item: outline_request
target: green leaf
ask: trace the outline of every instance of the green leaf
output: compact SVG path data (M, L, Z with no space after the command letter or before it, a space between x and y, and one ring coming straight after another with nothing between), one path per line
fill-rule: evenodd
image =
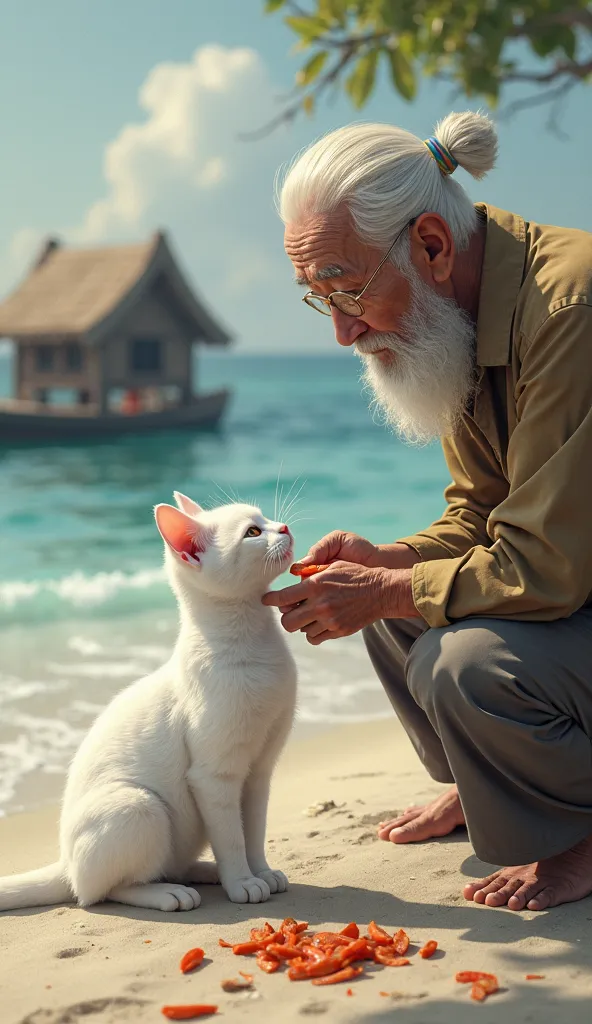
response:
M266 0L265 7L265 13L271 13L275 11L280 9L284 4L286 0Z
M395 88L404 99L408 101L413 100L416 94L416 80L412 64L399 48L387 51L390 64L392 78Z
M287 16L284 20L287 25L298 35L305 41L311 41L317 38L328 30L329 26L324 18L316 17L297 17Z
M319 14L330 22L337 22L341 28L345 27L347 19L347 14L348 0L318 0Z
M355 107L359 109L364 105L373 90L379 53L378 49L373 49L359 58L352 73L345 82L345 87Z
M316 79L323 67L328 56L328 51L323 50L316 53L310 59L296 74L296 81L298 86L302 87L306 86Z

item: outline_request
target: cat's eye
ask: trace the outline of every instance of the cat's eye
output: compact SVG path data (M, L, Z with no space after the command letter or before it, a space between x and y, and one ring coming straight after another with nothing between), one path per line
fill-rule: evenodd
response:
M262 531L259 527L255 526L250 526L247 530L245 534L245 538L249 538L261 536Z

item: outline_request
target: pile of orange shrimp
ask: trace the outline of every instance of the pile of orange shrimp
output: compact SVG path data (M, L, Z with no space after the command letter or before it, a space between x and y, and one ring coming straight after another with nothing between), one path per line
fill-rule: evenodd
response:
M364 973L364 960L389 967L401 967L409 965L411 961L406 957L410 943L409 936L401 929L392 936L373 921L369 924L366 935L361 936L359 926L354 921L338 932L324 931L313 933L308 930L308 922L298 922L292 918L286 918L276 930L268 921L262 928L252 928L249 941L233 945L220 938L219 945L232 949L234 955L254 955L257 966L266 973L275 973L285 964L290 981L311 980L315 986L350 982ZM437 943L432 940L418 952L423 959L431 957L437 949Z
M320 986L350 982L364 975L366 962L384 967L404 967L411 964L410 938L402 928L392 935L374 921L370 922L365 934L361 936L359 926L353 921L339 931L309 931L308 922L299 922L289 916L276 928L269 923L251 929L249 939L238 944L219 939L219 946L230 949L236 956L252 956L260 970L271 975L285 967L289 981L310 980L313 985ZM456 974L456 981L462 984L471 983L471 999L481 1002L499 990L496 975L473 971L461 971ZM210 1003L162 1006L162 1014L171 1020L188 1020L216 1014L219 1007ZM220 985L225 992L235 993L253 987L254 974L239 971L240 978L227 978ZM200 948L193 948L183 956L179 965L181 972L188 974L201 967L205 952ZM420 958L429 959L437 952L439 943L431 939L418 952ZM543 975L526 975L527 979L543 979ZM345 992L349 997L355 994L351 987ZM388 992L381 991L378 995L389 996Z

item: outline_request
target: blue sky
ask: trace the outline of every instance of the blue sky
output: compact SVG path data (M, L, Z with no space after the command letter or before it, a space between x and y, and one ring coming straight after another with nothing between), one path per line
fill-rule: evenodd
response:
M288 54L294 39L277 15L264 17L262 0L107 0L92 4L71 0L23 0L3 4L0 40L0 111L2 130L0 229L0 295L12 288L44 234L55 232L76 245L142 239L159 227L167 228L189 277L235 336L242 351L331 352L335 347L330 323L303 307L282 248L282 227L273 208L273 179L278 166L324 131L356 119L391 121L425 137L440 116L469 104L451 99L446 88L426 84L412 106L399 99L384 80L367 108L358 116L342 97L261 142L239 142L238 132L261 126L278 108L278 98L289 93L299 58ZM472 197L516 211L527 218L592 229L590 194L592 143L589 126L592 93L582 87L572 96L561 124L570 138L563 143L545 131L545 111L529 111L500 126L500 155L498 168L479 185L459 172Z

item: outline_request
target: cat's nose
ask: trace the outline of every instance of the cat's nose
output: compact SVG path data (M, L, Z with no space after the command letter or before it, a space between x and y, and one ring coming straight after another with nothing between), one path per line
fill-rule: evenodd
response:
M290 535L290 531L287 525L286 524L282 524L279 529L279 533L287 534Z

